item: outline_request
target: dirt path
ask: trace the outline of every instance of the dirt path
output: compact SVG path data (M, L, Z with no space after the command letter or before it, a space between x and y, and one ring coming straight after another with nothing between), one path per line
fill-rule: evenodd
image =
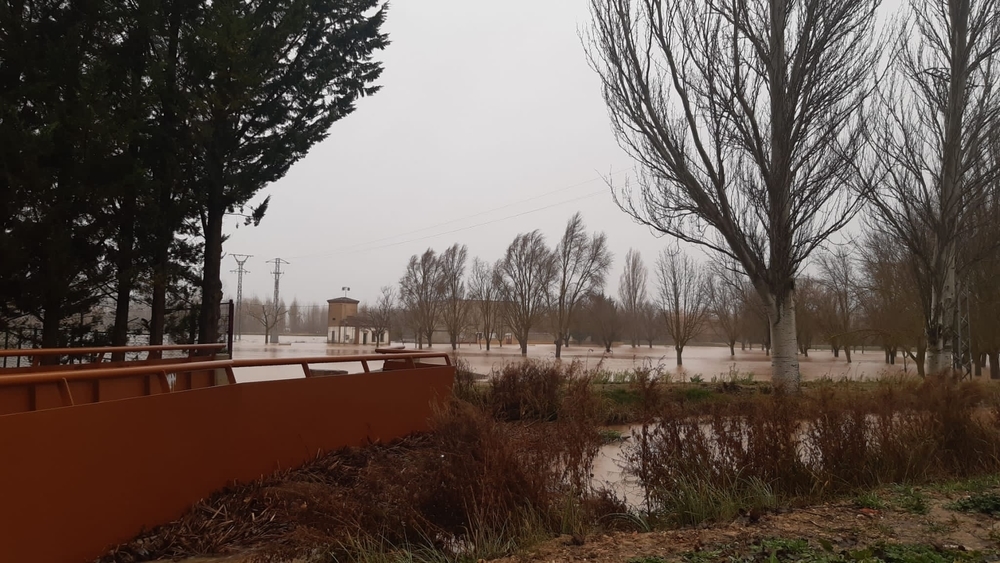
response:
M982 514L972 514L949 509L948 505L964 495L918 490L900 493L884 492L890 504L881 509L859 508L856 502L845 502L800 508L764 515L754 521L744 518L727 524L701 528L643 533L634 532L606 534L588 538L579 546L570 535L545 542L521 554L500 560L506 563L564 562L619 563L654 563L662 561L713 561L752 560L754 555L779 549L778 560L815 560L838 560L832 559L810 559L807 552L826 553L832 558L841 554L846 559L873 547L885 544L921 546L942 554L949 560L956 554L968 554L971 561L1000 561L1000 519ZM794 540L807 540L809 548L799 547L796 555ZM916 494L923 506L911 506ZM915 554L913 561L928 561ZM786 550L785 557L780 556L782 547Z

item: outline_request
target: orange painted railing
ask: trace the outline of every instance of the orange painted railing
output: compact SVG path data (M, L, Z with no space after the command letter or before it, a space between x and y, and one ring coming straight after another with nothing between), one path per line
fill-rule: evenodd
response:
M210 353L214 354L224 349L226 344L218 343L215 344L161 345L110 347L47 348L30 348L0 349L0 358L19 357L31 357L33 366L38 366L42 357L60 356L96 356L96 360L85 366L104 362L105 354L148 352L187 351L190 357L200 353Z
M279 469L298 466L322 451L392 439L428 428L433 402L449 396L455 371L444 353L414 353L389 358L375 355L195 362L181 366L138 366L89 370L82 372L43 372L0 377L0 391L36 386L64 386L66 396L44 409L0 415L0 493L4 510L0 511L0 561L66 562L92 560L113 544L180 516L198 500L231 483L250 481ZM73 386L93 377L100 384L146 377L154 392L115 400L103 397L82 405ZM234 369L300 364L306 378L236 383ZM221 385L181 390L163 385L164 372L179 369L214 374ZM309 365L360 362L367 373L323 377L312 374ZM371 368L375 361L383 361L382 372Z
M369 362L383 362L383 371L427 367L420 359L438 358L444 361L441 365L450 366L450 358L444 353L421 352L408 354L401 358L376 355L326 356L295 358L272 358L233 360L191 361L180 363L161 361L116 367L104 367L100 364L91 364L87 370L69 371L62 369L68 366L53 366L45 372L34 367L30 372L5 374L0 369L0 415L80 404L214 386L223 383L218 375L225 374L225 383L236 384L234 368L301 365L305 377L313 376L309 364L348 363L361 363L365 374L372 372ZM171 375L176 378L172 386L167 377ZM205 345L207 349L213 349L218 345Z

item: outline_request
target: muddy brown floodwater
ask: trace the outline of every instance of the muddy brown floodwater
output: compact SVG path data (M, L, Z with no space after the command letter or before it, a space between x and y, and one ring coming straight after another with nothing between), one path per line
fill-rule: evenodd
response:
M645 366L652 367L660 366L678 380L685 380L697 375L707 381L716 376L727 376L732 370L744 375L752 373L756 380L768 380L771 375L770 357L761 350L737 351L731 358L728 348L720 346L687 346L683 353L684 367L676 366L676 353L671 346L635 347L625 345L614 347L612 353L606 354L599 348L576 346L563 349L561 362L579 361L585 369L599 368L610 371L623 371ZM265 344L259 335L248 335L234 344L235 358L257 358L352 355L373 353L375 347L326 343L324 337L282 335L280 345ZM800 370L804 379L811 380L824 377L857 379L876 377L885 372L895 373L903 370L903 365L889 366L884 363L884 353L879 349L869 349L863 352L859 349L852 356L853 362L848 364L843 356L835 359L829 350L812 350L809 357L799 355ZM516 343L487 351L477 345L461 345L455 353L478 373L485 374L508 363L521 361L522 357ZM249 381L302 377L302 369L296 366L245 368L236 371L238 381ZM555 346L550 344L528 345L528 359L555 360ZM328 366L332 369L361 370L360 363L347 363ZM441 343L422 350L451 352L449 344ZM906 367L912 372L915 368L910 361ZM406 344L407 349L415 349L412 344ZM381 368L376 362L372 369Z

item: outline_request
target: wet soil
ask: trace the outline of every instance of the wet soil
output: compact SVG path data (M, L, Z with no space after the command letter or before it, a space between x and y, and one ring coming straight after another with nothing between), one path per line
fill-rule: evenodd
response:
M622 532L590 537L581 545L575 545L572 537L565 536L542 543L520 554L500 560L506 563L530 563L546 561L617 563L632 561L684 561L702 553L701 561L726 560L731 556L748 555L765 539L807 540L812 547L822 553L824 542L836 552L855 552L882 544L920 545L943 552L979 553L976 559L992 561L999 560L1000 520L991 516L959 512L945 507L961 496L925 491L927 512L923 514L892 507L881 509L860 508L850 501L807 506L764 515L754 519L742 518L733 522L700 528L650 532Z
M850 500L782 510L778 512L743 518L728 523L668 531L598 533L583 537L561 536L535 545L515 555L496 560L503 563L579 562L600 563L634 563L680 561L727 561L751 558L753 553L759 553L762 542L778 540L804 540L817 552L832 548L832 553L855 553L875 546L896 544L925 547L931 551L975 561L1000 561L1000 519L993 516L960 512L949 507L963 493L945 493L929 489L917 489L927 506L918 512L893 505L897 495L889 488L878 493L889 503L882 509L861 508ZM185 563L250 563L258 561L256 548L242 553L220 558L196 558L179 560ZM289 559L288 563L307 563L303 560ZM791 557L776 560L799 560Z

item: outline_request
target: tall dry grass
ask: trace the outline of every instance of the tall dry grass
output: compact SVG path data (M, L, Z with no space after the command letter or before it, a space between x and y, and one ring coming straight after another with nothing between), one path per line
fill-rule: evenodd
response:
M663 400L663 394L636 387L648 403L641 410L647 412L632 433L632 443L625 449L626 469L642 488L646 513L680 525L767 509L779 501L815 499L888 483L916 483L942 478L961 477L1000 470L1000 430L996 389L988 383L961 381L946 377L932 377L922 380L886 378L873 385L848 382L824 382L807 388L792 397L777 391L739 395L705 405Z

